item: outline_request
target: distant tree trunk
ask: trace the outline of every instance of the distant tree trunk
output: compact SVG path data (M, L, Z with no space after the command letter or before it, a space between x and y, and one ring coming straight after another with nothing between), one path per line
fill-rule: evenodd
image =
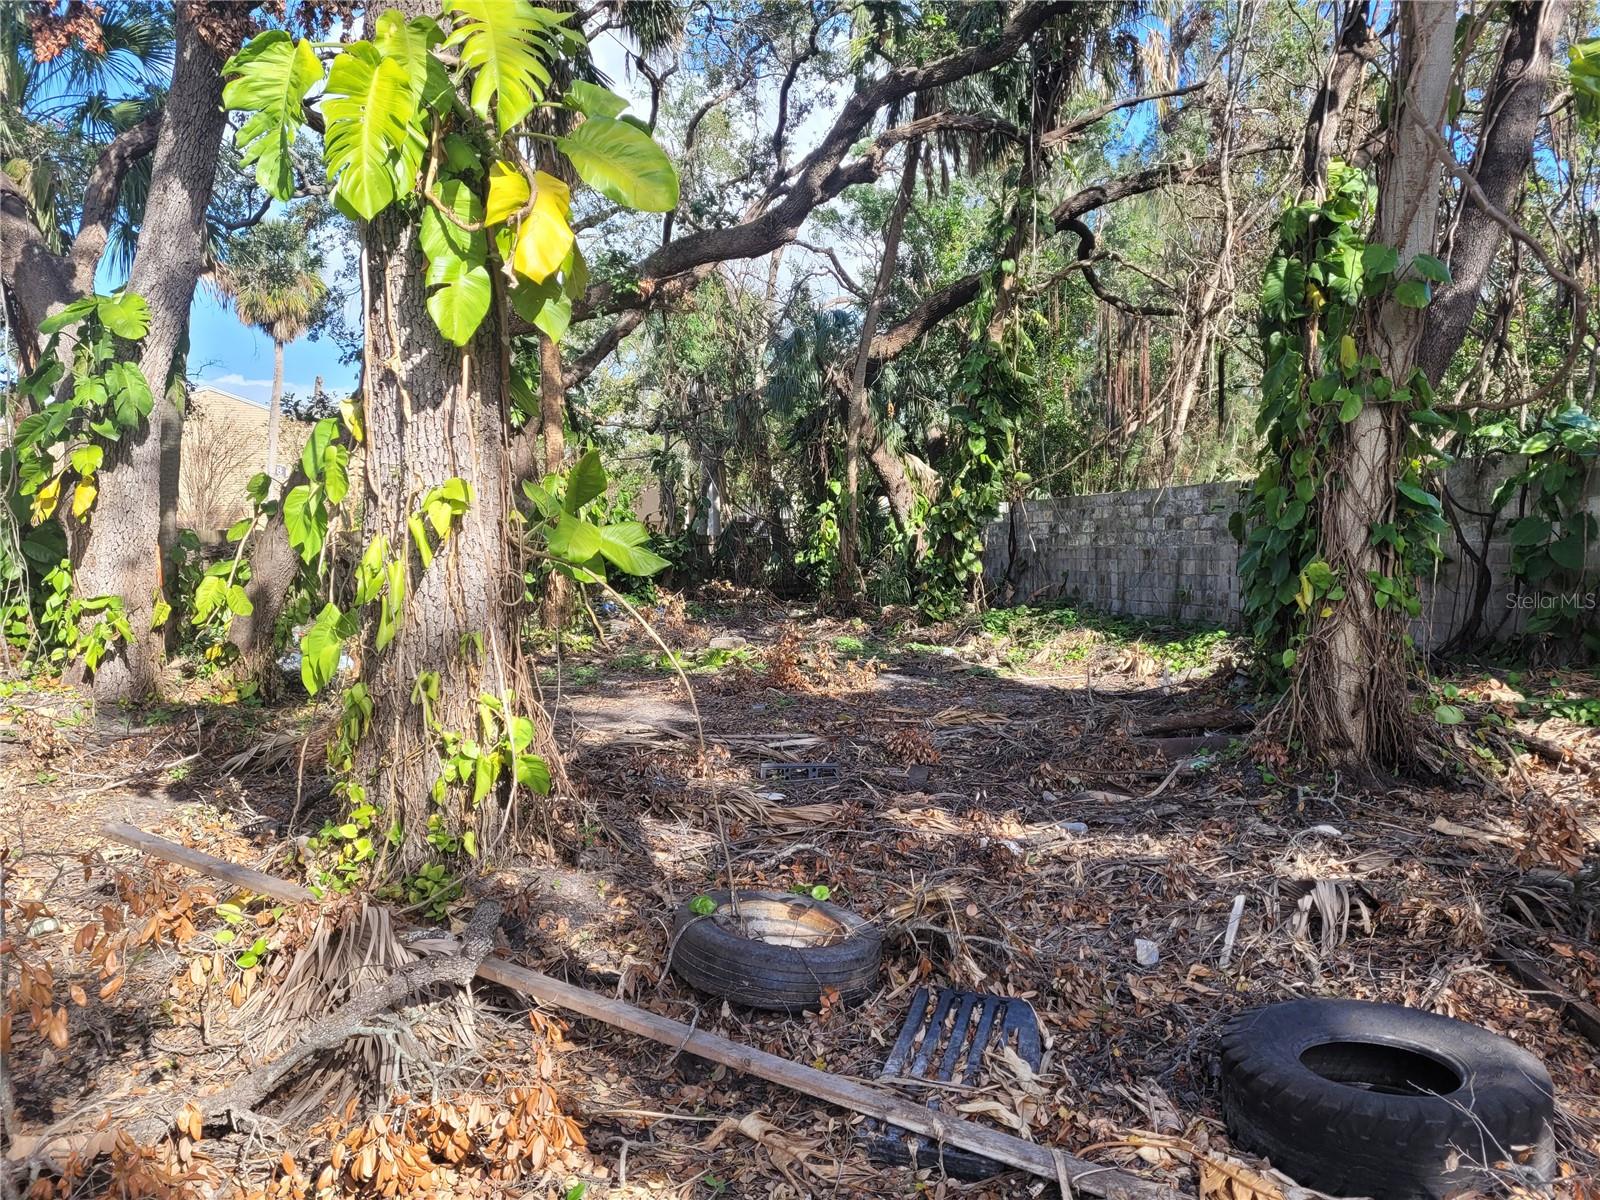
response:
M540 434L542 443L544 473L558 474L564 467L566 398L563 369L559 344L540 331L537 336L540 361ZM571 608L571 589L565 576L553 572L546 577L541 606L541 623L548 629L560 631Z
M1194 303L1191 320L1175 339L1174 367L1170 413L1162 450L1162 485L1177 483L1175 473L1189 419L1206 377L1217 320L1215 309L1218 293L1226 275L1232 275L1226 248L1217 265L1207 274Z
M240 655L235 671L237 678L253 680L268 698L281 693L284 682L273 655L275 630L301 565L299 555L291 545L281 512L276 512L253 536L249 558L250 578L245 587L252 611L248 614L233 617L227 634ZM297 466L287 482L286 490L305 482L304 472Z
M276 499L280 491L277 477L284 367L284 342L274 336L274 370L266 433L265 472L269 481L269 498Z
M868 445L876 452L882 440L871 410L867 382L872 345L885 298L894 276L905 219L913 197L920 156L920 142L914 139L908 145L898 193L885 230L882 258L863 319L859 345L846 399L846 447L845 470L846 524L840 543L840 568L837 579L840 598L859 598L864 587L860 565L859 478L862 445Z
M161 541L162 430L175 414L166 386L186 328L206 237L205 214L212 192L218 149L225 121L221 100L223 54L205 42L185 5L176 9L175 67L154 151L152 182L128 286L148 302L151 322L140 349L139 365L157 398L146 426L122 437L99 474L99 498L76 552L75 591L82 597L120 595L136 640L130 647L119 644L92 675L96 701L138 700L156 690L162 647L161 634L151 630L153 605L163 588Z
M1306 641L1295 666L1294 695L1302 706L1299 725L1311 748L1333 763L1361 773L1406 762L1412 748L1406 729L1411 658L1404 645L1406 616L1395 604L1378 609L1368 572L1392 576L1402 569L1391 549L1373 546L1371 532L1376 524L1394 519L1404 416L1394 404L1366 404L1352 422L1334 427L1333 461L1342 463L1320 495L1319 533L1322 558L1337 570L1347 595ZM1453 67L1455 12L1453 4L1400 5L1401 36L1396 109L1389 127L1389 145L1380 166L1379 205L1373 242L1396 248L1403 263L1434 248L1442 172L1426 130L1442 127ZM1425 324L1423 310L1403 307L1387 296L1364 323L1385 376L1399 384L1416 364Z
M1530 168L1555 42L1563 23L1567 7L1565 0L1537 0L1506 5L1510 21L1496 74L1483 101L1484 122L1471 170L1494 207L1503 213L1510 210ZM1416 363L1437 386L1466 336L1491 267L1506 236L1503 228L1464 190L1459 215L1449 242L1448 263L1453 280L1438 288L1427 311L1426 333Z

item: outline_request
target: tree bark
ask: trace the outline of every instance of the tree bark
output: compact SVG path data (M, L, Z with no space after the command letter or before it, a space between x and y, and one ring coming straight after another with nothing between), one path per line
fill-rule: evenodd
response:
M1333 60L1311 107L1302 146L1302 197L1319 196L1325 187L1327 170L1339 132L1344 112L1365 68L1378 50L1368 20L1370 0L1348 0L1340 26Z
M79 597L120 596L137 640L131 645L118 644L92 676L96 701L137 700L156 688L162 645L160 633L150 629L154 602L164 586L160 540L161 510L161 458L163 425L176 416L166 385L188 325L189 312L203 257L206 210L211 197L225 115L221 103L223 55L204 41L187 7L178 6L173 77L155 147L151 187L128 287L146 300L150 311L150 326L141 346L139 365L157 398L146 426L123 437L99 474L99 497L76 554L75 589Z
M178 510L181 492L184 424L186 417L186 403L181 406L177 398L187 393L185 378L188 348L187 326L172 359L171 371L164 387L158 389L155 402L161 413L161 425L158 490L159 502L158 540L164 591L169 575L174 569L178 535ZM162 631L163 649L169 651L175 649L181 639L177 621L168 621Z
M1566 16L1566 0L1536 0L1508 5L1510 20L1497 71L1483 103L1484 122L1471 170L1487 197L1500 212L1509 212L1530 166L1556 39ZM1449 244L1448 260L1452 281L1438 288L1427 312L1427 332L1416 362L1436 387L1466 336L1491 267L1505 239L1505 231L1471 195L1462 190L1461 211Z
M566 396L560 346L541 331L537 334L540 366L540 436L545 474L557 474L563 469L565 456L565 436ZM549 629L559 631L563 625L571 606L571 589L565 576L552 572L546 577L541 607L541 623Z
M1372 545L1371 529L1394 518L1404 417L1396 405L1367 403L1352 422L1335 428L1333 453L1343 464L1342 478L1334 474L1321 499L1320 535L1323 558L1336 570L1347 595L1307 641L1297 663L1294 692L1304 707L1303 730L1312 748L1334 764L1361 774L1405 763L1412 748L1406 728L1410 657L1404 644L1406 615L1396 604L1378 609L1368 572L1395 577L1403 569L1392 549ZM1434 248L1442 172L1424 128L1439 129L1444 120L1453 66L1455 16L1454 5L1412 4L1398 9L1401 26L1398 107L1389 127L1389 145L1380 170L1379 202L1373 242L1396 248L1403 263ZM1399 386L1415 366L1425 326L1423 310L1403 307L1389 295L1367 319L1371 345L1385 376Z
M376 649L370 624L360 674L374 705L370 731L358 747L354 774L369 799L404 826L399 865L412 868L432 853L424 837L429 816L436 812L458 832L474 828L481 853L492 853L512 818L503 787L474 811L433 804L428 793L440 771L439 730L477 739L479 695L516 696L519 709L529 711L533 697L520 668L519 621L524 585L507 520L512 486L501 345L503 305L495 304L470 342L459 350L439 334L427 310L426 261L419 248L416 224L394 205L364 227L370 289L365 316L369 337L365 457L367 538L383 536L408 563L409 584L398 634L382 652ZM472 486L472 503L424 569L406 524L430 490L457 476ZM433 730L412 695L421 672L438 673L438 696L429 706Z

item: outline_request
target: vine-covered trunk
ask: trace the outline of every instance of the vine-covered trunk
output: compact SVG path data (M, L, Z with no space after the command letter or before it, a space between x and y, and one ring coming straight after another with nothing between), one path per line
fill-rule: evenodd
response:
M375 647L375 622L370 622L359 673L373 705L369 730L355 754L355 776L369 801L402 825L401 866L412 867L428 857L427 822L435 812L458 832L460 819L475 822L477 843L487 850L505 830L505 815L491 795L476 814L445 813L429 797L442 765L439 747L446 733L477 739L480 695L528 697L521 686L518 624L524 585L507 524L510 490L507 424L503 398L501 316L495 305L468 344L458 349L439 333L427 310L426 262L420 250L414 209L393 206L366 225L368 351L365 406L365 539L386 538L390 556L405 558L409 583L397 634L382 651ZM441 542L425 517L423 526L435 552L426 567L408 522L423 509L425 496L454 478L471 485L471 502Z
M93 675L93 693L99 702L142 698L156 689L162 652L162 632L152 629L154 605L163 588L161 541L162 505L162 456L164 428L177 418L166 387L187 328L191 303L203 260L207 213L225 116L221 104L223 55L205 43L186 6L177 9L175 66L154 151L150 191L127 289L147 301L150 320L138 363L156 398L146 425L122 437L98 474L98 499L75 549L74 589L79 597L119 596L136 640L106 655Z
M1331 460L1343 466L1320 496L1320 554L1344 582L1346 593L1301 652L1295 679L1307 740L1331 761L1359 771L1406 762L1412 749L1405 722L1414 657L1406 643L1406 611L1396 603L1379 604L1375 579L1395 578L1405 569L1393 547L1374 545L1373 528L1395 518L1405 416L1398 403L1366 403L1350 422L1335 427ZM1453 65L1455 18L1453 5L1402 5L1399 104L1380 171L1378 210L1373 243L1397 249L1402 265L1433 250L1442 176L1428 132L1442 127ZM1368 348L1377 356L1383 376L1400 388L1416 367L1426 310L1402 305L1387 291L1364 321Z

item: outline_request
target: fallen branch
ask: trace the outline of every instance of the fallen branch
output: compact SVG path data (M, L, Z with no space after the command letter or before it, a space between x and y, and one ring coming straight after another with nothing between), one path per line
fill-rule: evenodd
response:
M274 1091L291 1070L315 1053L334 1049L371 1026L372 1019L431 986L469 983L493 949L493 939L502 909L497 902L484 900L474 908L457 954L419 958L397 969L377 990L356 996L315 1025L297 1044L267 1065L252 1070L221 1093L197 1101L202 1123L212 1123L225 1116L232 1122L235 1114L248 1114Z
M799 1064L550 977L491 954L475 964L475 975L523 994L807 1095L977 1153L1053 1182L1063 1174L1077 1192L1110 1200L1168 1200L1176 1194L1171 1187L1066 1155L1060 1151L907 1101L890 1092ZM147 853L222 878L230 878L242 868L123 825L107 824L103 834ZM263 894L292 901L310 897L307 889L251 871L260 882L248 886ZM477 945L469 941L469 948L441 960L440 982L465 968ZM215 1112L232 1099L232 1089L207 1105ZM320 1036L332 1036L332 1021ZM437 961L425 958L412 966ZM486 906L474 913L474 924Z
M1180 712L1148 721L1133 736L1141 737L1190 730L1217 730L1243 728L1252 722L1250 715L1230 706L1226 706L1193 713Z
M1135 744L1139 749L1155 750L1173 759L1179 759L1204 751L1225 749L1237 739L1227 734L1209 734L1211 735L1146 738L1137 739Z

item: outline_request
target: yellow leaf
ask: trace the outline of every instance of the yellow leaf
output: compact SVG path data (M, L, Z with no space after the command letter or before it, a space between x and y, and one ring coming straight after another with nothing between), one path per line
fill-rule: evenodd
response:
M575 239L575 235L568 222L571 195L565 184L544 172L536 172L537 192L530 215L523 221L518 231L513 262L516 271L534 282L542 282L557 270L565 259Z
M520 211L527 202L531 194L528 182L524 175L512 165L503 161L497 161L490 169L485 219L486 224L496 224Z
M341 417L345 426L350 432L354 440L358 443L364 442L364 431L361 410L354 400L348 398L340 402Z
M98 491L93 484L80 480L75 489L71 511L74 517L85 519L89 510L93 504Z
M1356 342L1352 336L1346 334L1341 337L1339 345L1339 356L1341 366L1346 369L1353 369L1357 364L1360 358Z
M37 525L52 516L58 506L61 494L62 476L58 475L46 484L40 487L34 495L32 503L31 522Z

